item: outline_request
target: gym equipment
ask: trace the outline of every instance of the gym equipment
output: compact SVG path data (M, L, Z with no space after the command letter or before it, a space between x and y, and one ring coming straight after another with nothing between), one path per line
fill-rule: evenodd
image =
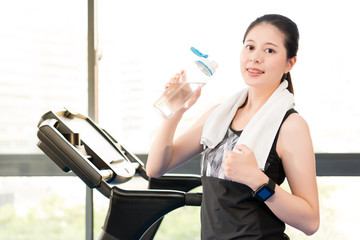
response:
M51 111L44 114L39 121L37 134L39 141L37 145L57 166L65 172L72 172L76 175L91 189L96 189L106 197L110 199L107 215L100 235L98 240L128 240L137 239L146 240L153 239L164 216L174 210L184 206L201 206L202 193L189 193L190 190L201 185L201 179L199 175L173 174L167 174L160 178L149 178L146 174L144 163L135 155L128 151L107 132L86 116L65 109L57 112ZM121 188L121 184L129 181L135 176L139 176L148 181L148 189L140 190L128 190Z

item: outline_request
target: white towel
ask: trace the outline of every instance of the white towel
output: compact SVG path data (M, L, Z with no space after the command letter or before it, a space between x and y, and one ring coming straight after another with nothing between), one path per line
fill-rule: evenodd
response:
M243 144L250 148L254 152L259 168L263 170L275 137L283 118L288 110L294 107L295 104L293 95L287 90L288 82L284 80L265 103L252 118L241 134L236 145ZM201 143L210 148L214 148L222 141L229 126L236 113L237 109L245 102L248 92L248 88L246 88L231 97L217 108L209 117L204 126L201 139Z

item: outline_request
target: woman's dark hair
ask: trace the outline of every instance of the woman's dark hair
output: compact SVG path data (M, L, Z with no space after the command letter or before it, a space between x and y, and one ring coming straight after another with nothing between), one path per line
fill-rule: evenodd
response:
M249 32L256 26L263 23L271 24L278 29L283 33L285 37L284 41L284 45L287 51L287 59L291 59L297 55L299 39L299 32L296 24L290 19L284 16L276 14L268 14L258 18L250 24L246 31L243 40L244 43ZM290 72L283 74L281 81L287 80L289 84L287 89L292 93L294 93Z

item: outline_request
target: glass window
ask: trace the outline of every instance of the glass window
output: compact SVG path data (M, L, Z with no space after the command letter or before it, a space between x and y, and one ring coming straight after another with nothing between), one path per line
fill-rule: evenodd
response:
M0 121L0 154L38 153L36 133L36 126L42 114L50 110L62 109L66 107L76 110L85 114L87 113L87 3L82 1L64 1L59 4L53 1L39 0L30 1L22 0L4 1L0 9L0 36L2 47L0 58L0 110L2 114Z
M203 90L201 99L186 115L179 132L191 124L195 118L212 105L222 101L245 86L239 73L239 57L242 46L242 37L248 24L257 17L266 13L276 12L290 17L298 24L301 36L298 62L292 73L295 88L296 108L310 124L316 152L358 152L357 138L359 131L360 110L356 105L360 99L356 91L359 86L355 73L359 49L353 43L359 42L360 35L356 24L358 16L355 2L348 0L341 2L318 0L309 8L305 5L282 0L267 1L259 0L255 7L235 0L217 1L213 0L185 1L147 0L119 1L110 0L98 2L99 10L98 14L101 61L99 66L100 92L100 125L131 151L137 153L147 153L161 119L153 109L152 104L160 95L167 80L191 61L189 46L195 46L217 60L220 66L216 74ZM0 120L0 154L31 154L41 152L37 147L36 126L41 115L47 111L68 107L82 113L87 114L87 1L63 1L58 5L54 1L36 0L32 1L16 0L4 2L0 10L0 35L2 46L0 57L0 109L2 113ZM85 239L85 185L76 177L0 177L0 235L7 239L40 239L45 236L52 239L74 238ZM354 216L348 214L359 212L355 199L348 198L345 205L340 196L350 196L359 184L359 178L330 178L320 177L319 181L322 221L320 231L310 239L322 238L351 239L357 236ZM95 238L99 234L108 206L108 200L95 194ZM169 239L172 223L171 216L184 216L175 212L166 217L170 225L165 222L156 239ZM184 208L192 219L198 216L199 208ZM300 233L289 228L289 235L298 239L305 238ZM194 227L193 234L198 237L199 228Z
M38 140L36 136L37 125L42 114L50 110L55 110L67 107L86 114L87 110L87 6L86 1L74 1L66 0L61 2L38 0L28 1L22 0L2 1L0 9L0 35L1 43L0 66L0 162L3 154L28 154L41 153L36 145ZM0 177L0 238L5 239L31 240L48 239L61 239L68 238L85 239L85 185L76 177ZM32 166L30 161L30 171Z
M319 192L320 214L320 228L315 234L310 237L295 229L289 226L288 225L286 231L290 237L290 239L304 240L319 239L343 239L349 240L358 238L358 223L357 214L353 213L360 213L360 207L358 203L357 194L354 190L358 188L358 184L360 184L360 177L317 177ZM288 189L288 188L285 182L283 187Z
M78 177L1 177L0 182L0 235L7 239L13 239L16 235L16 239L23 240L41 239L45 236L52 239L63 239L71 236L75 239L85 239L85 186ZM342 239L346 240L355 239L357 235L357 216L352 213L360 211L359 206L353 192L360 183L360 177L318 177L320 204L321 224L318 232L309 237L289 226L286 231L292 239ZM155 239L200 239L200 207L183 207L172 212L165 217ZM108 199L94 190L94 217L94 237L98 237L105 219L109 203ZM135 177L134 181L125 184L124 189L146 189L146 184L140 179ZM179 231L179 228L174 228L174 223L183 226L188 231ZM288 190L287 182L281 186ZM344 196L348 196L345 205ZM193 190L201 192L201 188Z
M267 13L278 13L288 16L297 23L300 31L300 45L297 64L292 72L295 90L296 108L310 125L316 152L358 152L358 137L360 130L357 124L360 120L360 110L357 105L360 99L357 91L359 84L355 74L357 67L357 57L360 51L353 43L359 42L360 35L356 24L358 16L356 2L348 0L342 1L314 1L309 8L306 4L295 3L284 0L266 1L262 0L253 5L234 0L217 1L201 0L197 1L136 0L132 1L100 1L98 15L100 47L103 57L99 65L100 96L100 121L104 127L126 146L137 153L147 153L151 140L161 120L152 107L153 102L159 97L165 84L173 74L180 71L191 59L189 48L193 46L207 53L220 64L213 78L203 89L201 98L191 111L185 115L186 119L181 126L186 127L208 107L225 99L230 95L245 87L239 71L239 58L242 45L242 37L248 25L257 17Z
M0 233L1 239L33 240L50 239L56 240L65 239L85 239L85 186L79 178L75 177L0 177Z

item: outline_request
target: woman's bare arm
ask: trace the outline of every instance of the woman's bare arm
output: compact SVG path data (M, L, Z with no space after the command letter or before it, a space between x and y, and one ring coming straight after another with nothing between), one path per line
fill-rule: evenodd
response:
M174 137L177 125L181 119L183 114L182 112L178 112L169 119L164 120L151 146L147 161L146 168L147 175L150 177L158 177L198 155L202 150L202 146L200 143L203 127L207 118L215 108L215 106L203 114L193 125L174 141Z
M318 230L320 221L319 213L318 192L316 178L315 156L309 129L307 124L303 118L297 114L291 114L284 123L281 129L277 145L277 151L283 163L284 168L291 191L291 194L282 189L276 185L276 194L266 202L273 212L282 220L286 223L302 231L307 235L311 235Z

